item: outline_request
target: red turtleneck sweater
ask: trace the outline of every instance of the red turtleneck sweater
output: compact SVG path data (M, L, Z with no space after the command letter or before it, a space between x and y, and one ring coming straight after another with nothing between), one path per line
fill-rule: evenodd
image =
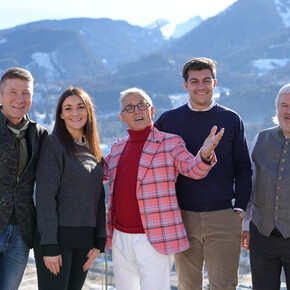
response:
M117 171L114 190L115 228L120 231L128 233L144 233L144 231L141 219L136 193L136 188L138 171L141 153L146 140L153 127L153 122L144 129L145 130L136 131L128 129L129 139L127 144L120 158Z

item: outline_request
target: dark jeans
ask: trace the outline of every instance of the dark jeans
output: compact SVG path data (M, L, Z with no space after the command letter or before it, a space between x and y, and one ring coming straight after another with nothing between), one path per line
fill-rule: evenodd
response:
M5 290L18 289L22 279L27 263L29 251L28 247L23 240L19 231L18 225L13 225L9 224L4 231L0 236L0 290Z
M280 290L281 276L282 266L284 269L286 278L287 290L289 285L290 288L290 238L284 239L283 236L278 233L272 233L268 238L260 233L255 225L251 221L250 228L250 258L252 277L253 290Z
M37 269L38 285L39 290L78 290L82 289L84 283L87 275L87 270L85 273L82 268L87 259L87 255L90 249L65 249L61 250L62 262L62 266L58 275L53 275L45 266L40 246L34 247L36 265Z

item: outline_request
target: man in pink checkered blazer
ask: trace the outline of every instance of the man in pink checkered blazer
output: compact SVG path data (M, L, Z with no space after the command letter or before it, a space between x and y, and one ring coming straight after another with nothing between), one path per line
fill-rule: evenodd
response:
M112 248L115 282L118 290L144 290L151 289L170 290L170 274L173 263L173 254L187 249L189 245L179 209L175 191L175 183L179 173L195 179L200 179L206 176L208 172L217 161L213 150L218 144L223 134L223 129L217 134L214 126L196 157L187 151L184 141L178 136L162 132L153 127L152 119L154 118L155 110L150 97L142 90L134 88L121 92L121 109L120 118L128 128L129 136L115 142L105 160L105 179L109 181L109 201L107 221L107 232L108 238L107 249Z

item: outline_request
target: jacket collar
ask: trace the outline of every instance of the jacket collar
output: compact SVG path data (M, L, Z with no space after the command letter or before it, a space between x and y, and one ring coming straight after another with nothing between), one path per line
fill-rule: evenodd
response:
M147 140L151 142L153 142L160 143L164 138L165 133L164 135L164 133L159 131L157 128L153 127L153 128L148 136Z
M4 115L2 111L2 105L0 105L0 126L6 126L7 119ZM30 119L27 113L26 116L26 117L29 122L29 123L34 124L35 124L37 123L31 120Z
M157 128L153 127L147 138L146 142L148 141L152 142L159 143L163 140L164 136L164 133L158 130ZM118 139L116 143L119 146L123 144L128 142L129 138L129 136L126 137L122 139Z

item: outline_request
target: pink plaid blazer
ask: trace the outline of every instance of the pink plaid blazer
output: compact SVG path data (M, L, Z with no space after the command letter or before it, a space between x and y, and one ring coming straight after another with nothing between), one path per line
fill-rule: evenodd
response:
M184 141L178 136L158 131L156 128L153 128L148 137L144 145L140 160L137 181L136 193L142 222L146 235L153 248L162 254L170 254L186 250L189 246L187 237L177 200L175 189L175 183L179 173L195 179L200 179L205 177L217 160L214 154L213 165L208 165L202 162L199 152L196 157L187 151ZM105 158L106 163L104 173L105 180L109 180L109 199L107 221L107 249L111 249L114 226L114 210L113 206L114 184L118 165L120 157L128 141L128 137L117 141L112 146L111 151Z

